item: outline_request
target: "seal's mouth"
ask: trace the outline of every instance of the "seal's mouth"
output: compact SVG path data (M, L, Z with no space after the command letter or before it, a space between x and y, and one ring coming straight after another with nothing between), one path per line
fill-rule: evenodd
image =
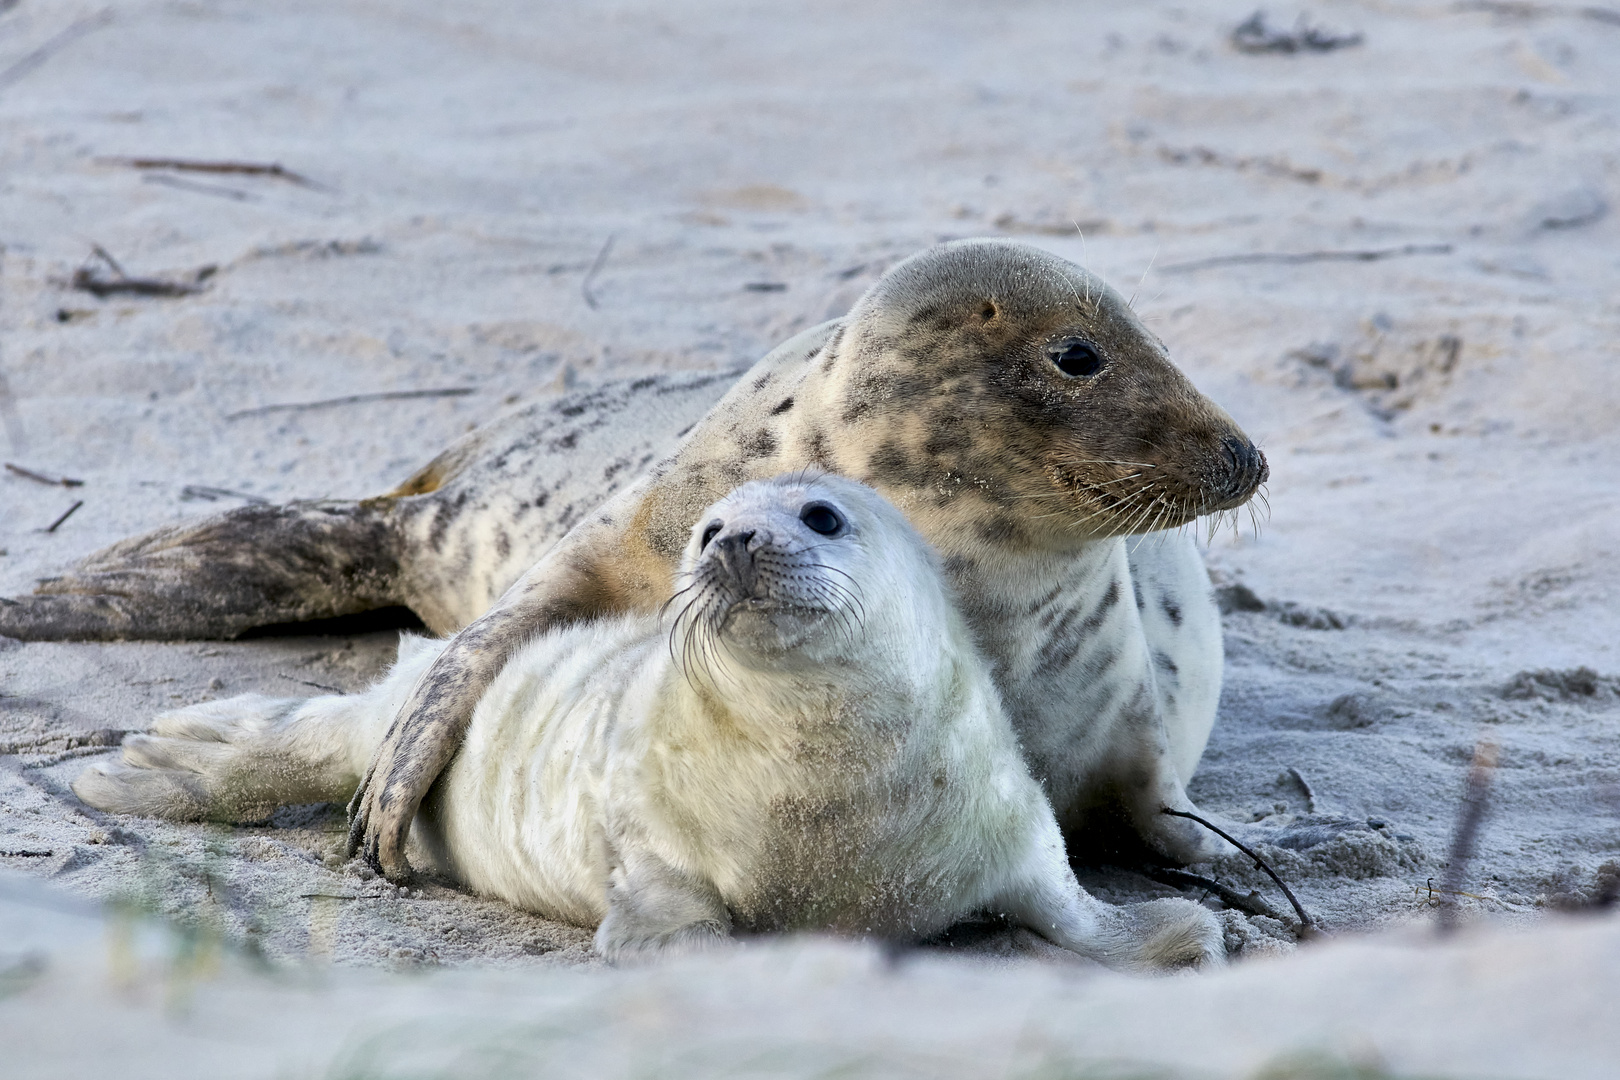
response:
M1201 468L1187 469L1166 464L1135 461L1111 461L1053 462L1048 468L1049 479L1062 491L1073 511L1069 516L1075 526L1096 537L1136 535L1178 528L1203 517L1212 517L1212 528L1250 502L1269 478L1269 466L1262 451L1246 440L1228 434Z

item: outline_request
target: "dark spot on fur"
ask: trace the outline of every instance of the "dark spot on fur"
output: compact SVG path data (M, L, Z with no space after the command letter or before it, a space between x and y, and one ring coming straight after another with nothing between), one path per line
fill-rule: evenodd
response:
M677 439L684 438L687 434L691 432L696 425L695 421L693 424L689 424L678 432L676 436Z
M1139 611L1145 611L1145 599L1139 581L1133 580L1133 591L1135 604Z
M771 371L767 371L754 380L752 387L756 391L761 390L773 380L775 372Z
M776 436L768 429L762 428L752 434L738 440L740 448L751 459L770 457L776 453L778 446Z
M1183 617L1182 610L1171 595L1167 594L1161 597L1161 605L1166 616L1174 626L1180 627Z
M976 575L978 571L978 562L967 555L952 555L944 560L944 569L946 574L953 579L959 579Z
M588 406L584 403L577 403L559 407L557 411L561 416L569 418L575 417L584 413Z
M1022 531L1016 519L1006 515L997 515L975 524L975 533L981 539L990 543L1009 543L1018 540L1022 535Z
M821 429L815 429L808 434L804 440L802 450L808 462L817 465L830 471L835 471L826 434Z
M1161 650L1155 652L1154 660L1157 665L1171 675L1177 675L1179 671L1178 667L1168 654Z
M553 452L560 450L566 450L573 449L577 442L579 433L578 431L572 431L567 434L559 438L552 441L547 448Z
M639 392L655 385L658 381L657 377L650 376L636 379L628 385L631 392Z
M790 396L770 410L770 415L779 415L788 411L794 407L794 398Z
M954 417L943 421L937 415L930 423L930 434L923 447L924 453L930 456L937 456L945 453L970 449L974 444L973 436L967 427Z
M867 474L869 479L895 487L923 487L928 485L932 478L932 473L925 463L916 460L900 445L892 441L882 444L867 461Z

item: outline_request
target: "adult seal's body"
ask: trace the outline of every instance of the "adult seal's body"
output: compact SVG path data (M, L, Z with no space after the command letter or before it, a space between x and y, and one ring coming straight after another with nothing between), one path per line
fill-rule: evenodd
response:
M1075 881L1052 809L1025 766L986 666L943 581L937 559L901 514L873 491L844 478L787 479L749 484L704 512L686 544L679 589L665 616L623 615L557 629L517 650L479 702L464 745L418 821L419 856L484 894L597 930L596 945L606 956L694 944L742 930L827 929L915 941L979 911L997 912L1089 957L1125 968L1181 967L1219 960L1220 927L1203 907L1176 899L1120 909L1096 902ZM74 789L101 809L185 818L258 819L280 804L346 798L436 646L419 642L369 694L295 701L246 696L176 712L125 744L122 763L92 766Z
M539 630L612 611L651 611L668 595L685 534L701 509L740 482L807 466L864 480L893 501L936 548L1002 695L1032 771L1045 787L1071 844L1084 844L1121 822L1168 858L1194 862L1213 851L1205 833L1159 808L1192 809L1185 792L1214 720L1222 660L1218 615L1192 538L1162 531L1243 504L1267 476L1264 458L1223 411L1196 391L1118 295L1083 269L1038 249L1006 241L965 241L929 249L889 269L845 318L810 329L771 352L713 404L719 386L645 381L515 418L454 446L390 497L365 503L253 508L119 544L36 596L0 606L0 632L17 636L180 636L403 603L441 632L465 625L434 664L391 729L355 802L355 839L389 876L408 872L402 844L418 802L454 752L476 701L514 650ZM671 454L657 459L658 443L695 421ZM1126 545L1122 537L1158 531L1161 535ZM594 491L612 496L588 511Z

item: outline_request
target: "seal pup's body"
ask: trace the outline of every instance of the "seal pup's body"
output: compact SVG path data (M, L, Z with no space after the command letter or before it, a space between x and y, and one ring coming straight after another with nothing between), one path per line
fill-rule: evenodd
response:
M932 552L898 512L867 487L833 477L756 482L738 490L699 518L684 556L683 586L665 616L619 616L545 633L516 652L479 701L466 741L417 822L418 856L478 891L562 920L598 927L597 945L607 955L707 941L732 931L820 929L914 941L979 911L1001 912L1068 948L1120 967L1171 967L1208 962L1221 956L1219 928L1208 911L1182 900L1115 909L1084 894L1069 869L1056 819L1022 760L987 668L952 602ZM395 669L366 695L286 701L250 696L179 711L125 744L123 764L92 767L74 785L83 798L104 810L251 820L284 803L346 797L401 704L443 645L407 640Z
M354 841L391 878L409 873L401 845L419 801L455 751L474 704L511 653L538 631L606 613L653 610L668 594L686 531L699 510L742 481L809 466L861 479L891 498L938 550L1036 775L1048 792L1071 845L1081 849L1117 821L1167 858L1193 862L1215 851L1208 834L1158 809L1193 809L1185 791L1214 721L1223 663L1218 612L1193 538L1172 533L1123 542L1242 504L1267 475L1263 458L1226 414L1196 391L1118 295L1082 269L1040 250L1005 240L941 244L891 268L845 318L801 332L750 369L716 405L719 383L644 381L519 414L457 444L388 497L360 503L251 508L122 543L32 596L0 605L0 633L21 637L232 635L255 623L305 619L394 603L408 605L438 632L460 631L400 714L355 802ZM683 435L673 453L657 461L661 432Z

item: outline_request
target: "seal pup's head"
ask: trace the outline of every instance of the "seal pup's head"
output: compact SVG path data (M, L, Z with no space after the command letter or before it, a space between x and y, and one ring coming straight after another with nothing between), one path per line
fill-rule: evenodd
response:
M1249 499L1268 476L1266 459L1226 413L1194 388L1123 298L1087 270L1038 248L1006 240L971 240L932 247L895 265L859 300L823 361L846 425L833 454L839 472L861 477L900 502L937 538L938 530L925 520L970 496L984 508L970 522L952 521L986 541L1063 548L1077 542L1177 527L1203 515L1233 510Z
M674 611L670 642L675 658L688 672L738 666L772 672L808 674L818 670L891 669L921 641L934 643L949 629L963 637L934 553L901 512L872 488L841 476L798 473L744 484L704 511L693 527L669 609Z

